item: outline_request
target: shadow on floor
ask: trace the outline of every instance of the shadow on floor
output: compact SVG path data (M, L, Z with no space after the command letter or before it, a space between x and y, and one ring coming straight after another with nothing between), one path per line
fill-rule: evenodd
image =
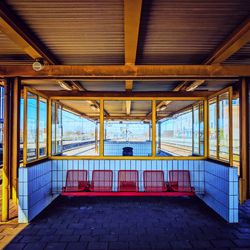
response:
M16 236L6 249L30 249L34 250L41 249L87 249L91 250L98 249L141 249L145 250L150 249L178 249L182 248L199 249L236 249L240 248L245 249L250 249L250 202L245 203L241 208L240 224L228 224L197 198L193 197L136 197L100 197L96 198L80 197L69 198L65 197L58 197L42 214L36 218L21 232Z

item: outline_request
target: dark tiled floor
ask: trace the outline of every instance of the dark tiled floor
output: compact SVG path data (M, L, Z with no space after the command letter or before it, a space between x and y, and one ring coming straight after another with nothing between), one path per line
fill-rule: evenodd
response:
M138 198L112 197L110 198L59 198L26 228L8 245L7 249L68 249L72 250L81 249L86 249L90 250L99 249L141 249L145 250L150 249L178 249L182 248L199 249L250 249L250 201L241 207L240 218L240 224L228 224L205 205L197 198L172 198L168 197L162 198L154 198L144 197Z

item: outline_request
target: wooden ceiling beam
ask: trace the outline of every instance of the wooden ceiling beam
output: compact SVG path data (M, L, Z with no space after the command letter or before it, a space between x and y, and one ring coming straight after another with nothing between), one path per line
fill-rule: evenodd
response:
M131 111L131 101L125 101L126 110L126 114L129 115L130 115Z
M2 0L0 3L0 30L28 55L35 60L36 59L44 59L49 64L55 65L56 64L61 64L57 57L51 53L47 48L34 33L19 16L15 14L13 10ZM85 90L80 83L75 81L71 83L74 88L81 91L85 91ZM65 86L69 84L65 82Z
M140 25L141 14L142 4L142 0L124 0L124 26L125 48L125 65L134 65L136 62L137 49ZM133 87L133 81L131 80L126 80L125 83L125 90L128 91L132 91Z
M204 65L219 64L224 62L225 61L235 53L240 50L243 46L250 42L250 17L248 17L240 26L236 28L230 36L209 56L203 63ZM194 90L205 82L205 80L197 80L193 82L192 82L186 87L186 91L192 91Z
M31 66L18 66L10 65L4 66L0 65L0 78L11 77L15 77L17 76L25 78L62 79L113 79L164 79L168 78L177 79L189 79L230 78L246 77L250 76L250 65L118 65L88 66L80 65L82 66L74 65L47 65L40 71L34 71Z
M136 57L137 49L139 32L141 15L142 1L143 0L124 0L124 19L125 45L125 64L135 64L136 60Z
M190 100L190 98L195 98L199 99L199 97L202 98L209 96L215 93L215 91L198 91L190 92L182 91L178 92L166 91L154 91L146 92L148 91L136 92L123 92L109 91L93 92L95 91L82 92L56 91L49 91L41 90L39 91L47 96L60 100L60 98L65 99L70 99L70 97L79 98L79 99L84 98L91 98L92 101L94 97L96 101L97 99L102 97L113 98L125 98L129 97L134 98L132 97L145 98L162 98L164 99L169 98L173 98L178 97Z
M27 54L33 59L42 58L50 64L56 64L60 63L59 61L46 47L23 21L21 18L16 15L6 3L2 0L0 3L0 30L5 34L18 46Z

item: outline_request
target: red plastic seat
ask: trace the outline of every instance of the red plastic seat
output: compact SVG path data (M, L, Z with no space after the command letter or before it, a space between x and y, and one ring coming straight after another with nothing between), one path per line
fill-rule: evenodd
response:
M67 171L66 182L66 186L62 188L64 192L79 192L84 191L87 189L88 189L89 184L87 180L87 170L69 170Z
M143 172L144 182L144 191L147 192L162 192L167 191L167 188L164 181L164 172L160 170L153 170L149 171L147 170Z
M190 171L188 170L170 170L169 173L169 187L171 191L184 192L193 192L194 190L193 186L192 188L191 186L190 175Z
M113 174L112 170L94 170L92 173L91 191L98 192L110 192L112 191L113 175Z
M118 173L118 191L121 192L137 192L139 191L138 184L138 171L136 170L119 170Z

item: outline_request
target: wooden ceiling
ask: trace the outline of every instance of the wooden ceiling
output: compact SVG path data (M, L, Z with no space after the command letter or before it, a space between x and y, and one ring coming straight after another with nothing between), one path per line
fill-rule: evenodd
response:
M1 0L0 5L0 66L17 65L31 65L36 58L42 58L52 65L154 65L198 65L222 64L250 65L250 0L244 0L177 0L173 1L159 0L71 0ZM129 79L115 80L88 80L74 81L67 78L67 83L72 90L88 92L95 91L141 92L188 91L199 90L203 91L218 90L235 83L238 79L208 80L189 81L165 80L133 80ZM43 79L25 79L22 83L42 91L56 91L63 90L57 80ZM68 95L72 94L68 90Z

